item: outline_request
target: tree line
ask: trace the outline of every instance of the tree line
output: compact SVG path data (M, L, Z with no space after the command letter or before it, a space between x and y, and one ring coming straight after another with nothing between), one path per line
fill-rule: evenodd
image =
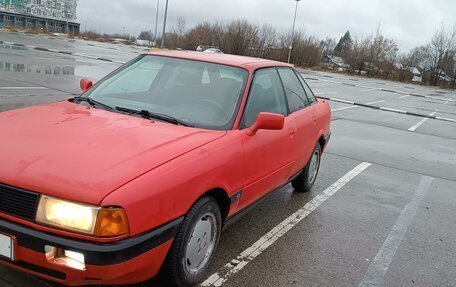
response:
M339 40L328 38L322 39L307 34L301 31L296 32L292 40L290 33L279 33L273 26L252 24L246 20L235 20L228 23L214 22L204 22L187 29L184 17L179 17L177 23L166 36L165 41L166 48L173 49L196 50L199 45L205 48L216 47L229 54L258 57L286 62L290 45L293 47L291 61L295 66L309 68L322 67L331 68L328 56L336 56L344 61L341 69L349 73L364 74L368 76L401 81L410 81L417 70L421 74L422 82L433 86L441 85L446 86L455 85L456 53L456 26L449 30L443 25L437 30L427 44L413 49L407 53L400 53L398 44L395 40L384 36L379 27L370 37L353 37L348 30ZM148 30L140 33L139 39L150 40L154 38ZM160 44L161 38L156 43Z

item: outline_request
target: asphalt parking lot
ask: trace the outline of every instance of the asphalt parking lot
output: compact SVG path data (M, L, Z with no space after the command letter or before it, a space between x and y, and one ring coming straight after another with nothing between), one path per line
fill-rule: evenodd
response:
M454 286L456 281L456 231L454 227L456 196L456 92L447 90L359 77L308 71L301 71L317 96L329 99L333 110L332 139L323 159L318 181L310 194L295 194L288 185L272 195L226 230L222 235L220 248L208 278L202 286ZM79 78L86 76L96 81L142 51L138 48L0 31L0 111L14 109L68 98L79 93ZM0 266L0 287L24 286L43 287L51 284ZM166 282L159 278L140 286L167 286Z

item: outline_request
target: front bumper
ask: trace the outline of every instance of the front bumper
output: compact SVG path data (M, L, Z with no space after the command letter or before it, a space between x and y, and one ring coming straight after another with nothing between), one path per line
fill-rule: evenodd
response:
M0 233L13 237L14 245L14 257L11 262L0 258L0 263L43 278L68 285L107 284L128 284L140 282L149 279L157 274L165 258L172 241L182 222L183 218L179 218L152 231L114 243L96 243L76 240L43 232L0 218ZM85 270L78 270L49 262L45 255L45 245L47 245L84 254L86 266Z

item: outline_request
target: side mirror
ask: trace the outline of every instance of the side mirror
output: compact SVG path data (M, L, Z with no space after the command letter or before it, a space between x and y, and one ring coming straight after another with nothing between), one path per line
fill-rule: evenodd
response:
M82 78L80 81L80 87L84 94L87 90L88 90L93 86L93 82L89 79L85 78Z
M256 120L254 124L246 131L247 135L252 136L254 136L258 131L262 129L265 130L282 130L284 126L285 117L283 115L272 113L267 113L263 112L258 115Z

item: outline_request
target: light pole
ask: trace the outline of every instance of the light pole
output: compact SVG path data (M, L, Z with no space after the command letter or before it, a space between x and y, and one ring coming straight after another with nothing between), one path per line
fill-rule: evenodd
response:
M69 27L68 12L68 0L65 0L65 10L66 26L66 31L64 31L68 34L66 35L69 35Z
M154 41L154 46L156 46L157 40L157 34L158 24L159 12L159 8L160 0L157 0L156 18L155 26Z
M295 28L297 14L298 4L300 0L293 0L296 1L296 5L295 9L294 18L292 29L291 38L289 49L288 59L288 63L290 63L292 50L293 48L293 44Z
M168 0L166 0L166 4L164 20L163 30L161 44L161 48L162 50L165 46L166 30L167 13L168 11Z

